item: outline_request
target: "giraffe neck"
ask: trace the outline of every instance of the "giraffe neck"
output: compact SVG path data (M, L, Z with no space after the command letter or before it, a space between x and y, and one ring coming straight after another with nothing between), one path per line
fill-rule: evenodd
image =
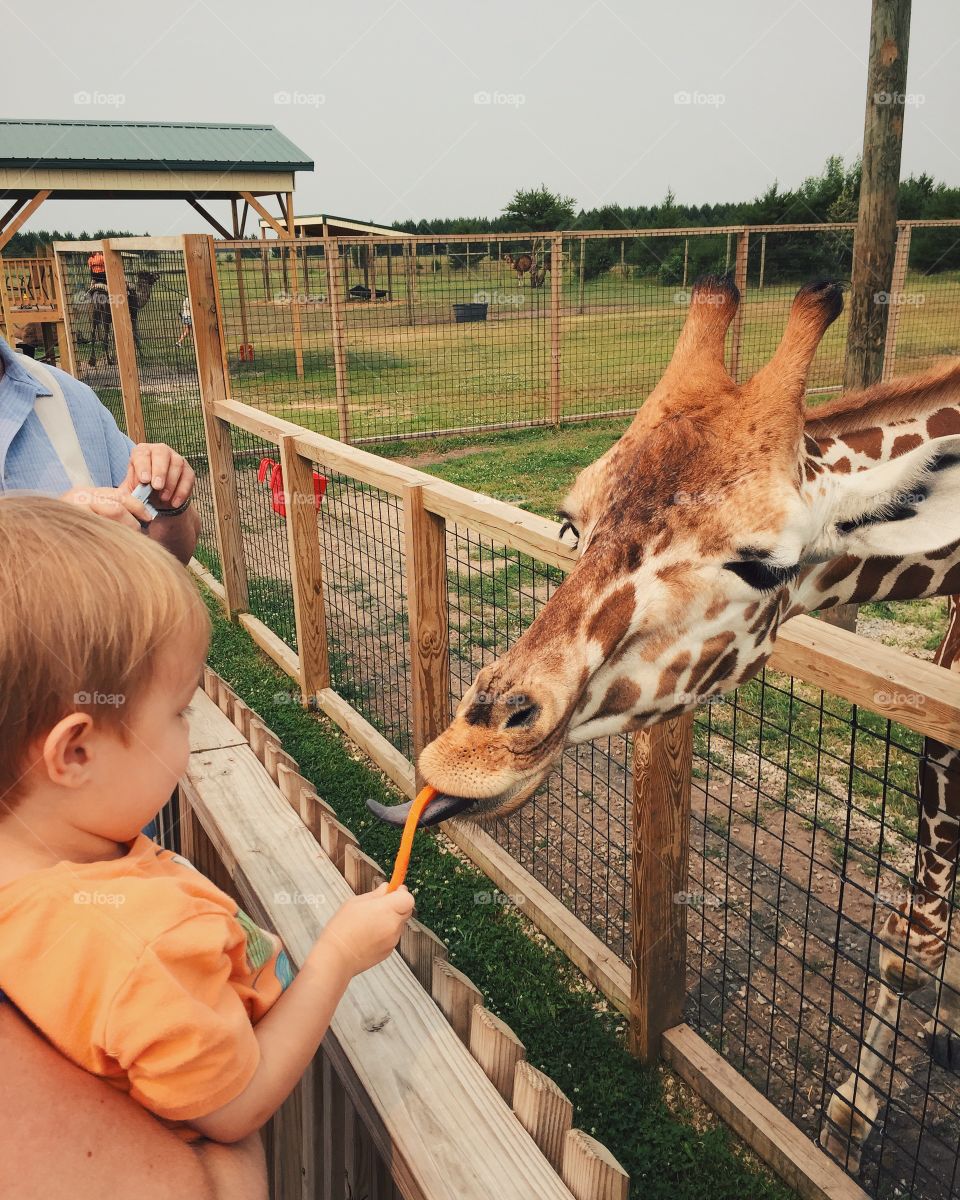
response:
M797 584L798 601L805 611L846 603L861 603L878 600L903 600L960 593L960 539L936 552L905 557L879 556L863 559L848 554L804 572ZM808 475L826 471L846 473L863 471L895 458L934 438L960 433L960 395L938 396L930 409L913 416L896 415L891 419L872 424L867 413L866 422L848 429L846 421L837 421L839 432L826 432L829 421L817 416L816 409L808 421ZM852 422L855 413L844 414Z

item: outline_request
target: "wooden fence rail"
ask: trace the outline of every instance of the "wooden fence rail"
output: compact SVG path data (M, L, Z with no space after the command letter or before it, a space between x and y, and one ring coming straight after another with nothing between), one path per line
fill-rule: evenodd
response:
M444 726L448 712L447 596L444 528L454 525L565 571L575 566L577 554L561 542L554 522L327 437L230 399L211 290L213 248L210 238L183 239L198 331L198 360L204 424L215 481L214 529L224 568L224 585L197 569L266 654L299 683L303 697L336 722L408 797L416 788L414 765L331 687L326 653L322 563L318 548L312 477L315 466L401 498L406 557L414 745L417 750ZM684 988L685 911L673 898L685 889L691 766L689 717L637 736L634 765L635 877L632 925L634 972L480 828L465 820L447 822L443 830L571 959L612 1003L630 1016L632 1047L646 1060L663 1053L716 1106L712 1077L724 1064L694 1032L679 1024ZM806 617L796 617L782 629L769 666L949 744L960 744L960 703L942 669ZM242 429L278 447L284 468L288 523L288 548L299 653L247 609L242 541L237 534L230 429ZM784 1117L741 1079L722 1107L742 1135L805 1196L862 1197L862 1190L803 1137L786 1138ZM296 796L296 807L345 871L360 879L374 870L315 798L290 784L290 765L271 752L275 779ZM432 966L434 991L462 1040L474 1040L470 987L447 967L437 968L429 938L416 934L421 976ZM476 1032L498 1064L515 1054L515 1077L523 1057L488 1029ZM266 733L247 712L250 745L265 753ZM502 1090L517 1086L503 1067Z

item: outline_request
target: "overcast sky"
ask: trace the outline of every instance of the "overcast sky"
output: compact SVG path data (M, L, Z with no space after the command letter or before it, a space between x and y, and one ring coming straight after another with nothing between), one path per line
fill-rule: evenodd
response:
M497 214L517 187L543 184L573 196L579 205L656 203L670 186L685 203L751 198L777 179L785 188L820 170L832 152L853 158L860 150L865 100L869 0L688 0L644 5L626 0L485 0L355 0L351 3L178 0L45 1L31 6L0 0L5 37L3 107L9 117L274 123L316 162L315 172L298 175L295 208L375 220ZM924 170L960 185L960 7L955 0L923 0L913 6L903 174ZM196 230L200 219L181 202L48 202L26 228L127 228L156 234ZM93 93L96 103L76 103L77 93ZM212 205L222 219L227 203Z

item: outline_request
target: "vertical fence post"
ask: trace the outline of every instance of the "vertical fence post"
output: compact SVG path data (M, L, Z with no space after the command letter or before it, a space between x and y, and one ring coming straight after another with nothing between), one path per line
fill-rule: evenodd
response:
M735 381L739 381L741 358L742 338L746 307L747 269L749 241L749 235L747 229L742 229L737 235L737 239L734 272L734 282L740 293L740 302L733 320L730 354L730 374Z
M183 246L187 286L193 320L197 370L212 492L216 538L221 560L226 605L231 615L248 609L247 581L239 519L240 512L237 493L230 425L215 415L213 405L228 397L228 377L221 328L214 261L213 240L208 235L184 235Z
M290 235L280 243L282 248L285 242L291 261L291 269L287 277L295 357L295 370L298 378L304 378L303 341L300 303L301 299L301 287L296 237Z
M659 1058L661 1033L681 1021L685 989L687 908L681 901L687 891L693 719L690 713L635 733L633 754L632 953L630 1013L630 1051L647 1064Z
M446 527L444 519L427 511L424 504L422 484L404 486L403 501L404 538L407 583L410 659L410 691L412 736L414 757L449 724L450 710L449 640L446 553ZM417 787L423 782L417 771Z
M551 423L559 426L561 418L561 367L562 281L563 241L562 237L551 238L550 296L550 340L549 412Z
M584 285L585 263L585 253L586 239L581 236L580 243L579 268L578 291L578 315L582 315L584 310Z
M758 291L762 291L764 287L765 267L767 233L761 235Z
M62 324L64 329L66 354L62 354L65 347L61 346L61 359L60 366L76 377L78 373L73 330L69 302L67 284L63 261L61 254L55 250L54 257L60 311L62 315ZM58 334L60 326L58 323Z
M903 300L913 226L905 223L898 226L897 238L890 292L890 310L888 314L883 357L882 380L886 381L893 377L896 354L896 347L901 314L904 305Z
M405 242L403 248L406 291L405 299L406 305L406 322L409 326L414 324L415 282L415 265L414 256L417 248L415 243Z
M328 288L330 308L338 419L338 436L341 441L349 442L350 432L347 364L343 310L344 296L338 243L336 238L328 238L323 240L327 270Z
M121 255L109 240L102 243L102 252L104 257L111 318L127 434L136 444L147 441L140 386L136 347L129 305L129 295Z
M689 252L689 239L687 236L684 240L683 268L682 289L686 290L688 282Z
M318 692L329 687L329 666L322 578L322 560L319 540L312 465L296 448L294 435L282 435L279 443L285 498L290 567L300 674L301 701L304 707L313 707Z

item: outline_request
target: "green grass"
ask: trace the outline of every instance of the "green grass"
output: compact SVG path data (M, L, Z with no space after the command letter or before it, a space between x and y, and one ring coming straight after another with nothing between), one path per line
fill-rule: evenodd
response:
M449 945L451 961L469 975L483 991L486 1003L514 1029L527 1047L529 1061L547 1072L574 1101L576 1123L606 1144L632 1176L632 1194L645 1200L784 1200L792 1194L752 1162L721 1124L700 1132L666 1105L659 1071L643 1068L625 1051L625 1020L609 1009L556 948L528 936L520 916L504 904L477 901L495 890L485 876L442 847L436 836L418 832L408 881L417 898L418 916ZM289 704L290 680L262 655L242 629L224 619L214 599L207 597L215 628L209 661L280 737L304 773L357 836L364 851L383 864L390 864L398 846L398 832L371 818L364 803L369 796L386 803L397 802L397 794L379 773L349 755L342 737L326 720Z
M550 359L549 289L516 288L508 270L488 260L468 270L418 272L413 326L407 326L406 285L402 270L394 272L392 303L350 303L346 305L347 379L353 436L389 437L392 433L544 417L548 410ZM566 272L562 284L560 377L561 407L565 415L639 405L657 380L671 354L687 311L675 287L658 284L656 278L613 270L585 283L581 312L577 279ZM247 335L256 348L254 363L240 363L237 348L243 337L234 263L220 262L219 270L233 393L263 408L327 433L336 432L336 391L329 306L325 303L301 306L304 377L296 377L291 306L272 299L283 284L275 262L268 292L259 262L244 262ZM906 291L924 294L924 305L905 306L900 316L896 370L916 370L940 354L956 352L957 272L929 277L910 275ZM797 283L749 289L744 300L741 372L752 373L769 358L781 335ZM826 332L808 385L823 388L841 380L847 317L843 316ZM472 300L478 291L492 298L487 322L454 324L450 305ZM327 292L325 273L312 261L308 293ZM385 285L385 263L379 264L378 285Z

